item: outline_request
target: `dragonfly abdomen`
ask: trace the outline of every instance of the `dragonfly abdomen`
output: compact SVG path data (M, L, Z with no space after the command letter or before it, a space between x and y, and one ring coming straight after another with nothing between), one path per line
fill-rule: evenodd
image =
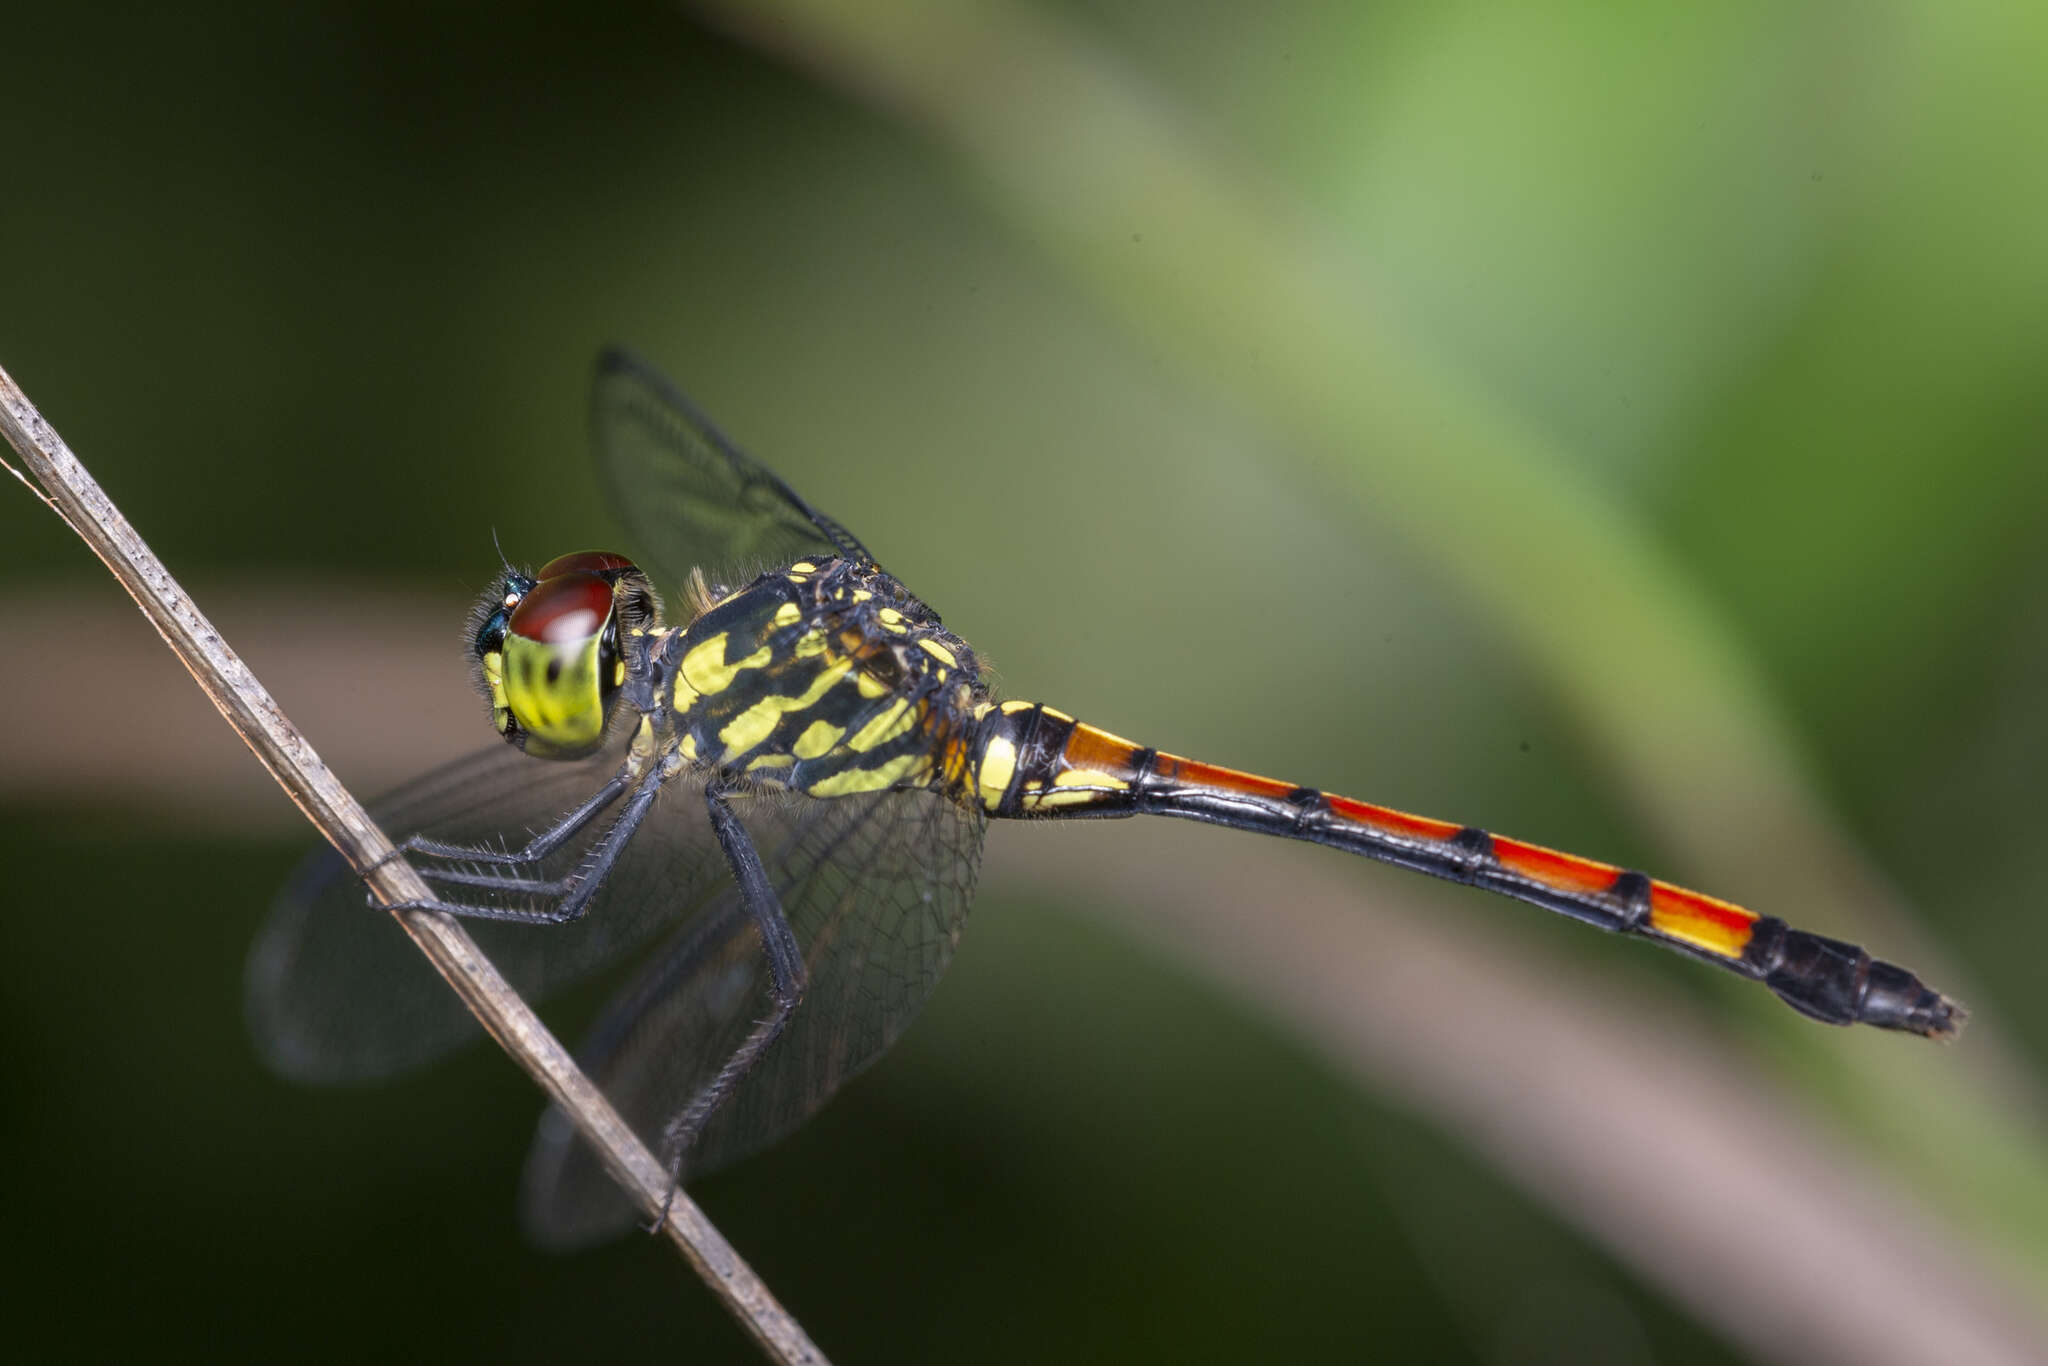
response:
M1523 900L1603 929L1650 938L1764 983L1789 1004L1811 1017L1837 1024L1863 1023L1930 1036L1953 1035L1964 1012L1913 975L1850 944L1789 927L1784 921L1632 871L1467 827L1144 748L1037 703L1011 702L985 713L978 745L977 794L990 815L1011 819L1163 814L1317 843Z

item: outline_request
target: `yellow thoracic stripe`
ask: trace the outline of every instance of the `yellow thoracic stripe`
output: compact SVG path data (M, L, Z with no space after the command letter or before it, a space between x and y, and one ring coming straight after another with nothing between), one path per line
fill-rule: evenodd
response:
M726 725L719 733L728 756L735 756L752 749L771 734L784 714L805 709L817 703L825 693L845 676L850 667L849 661L841 660L820 670L808 689L802 695L772 695L761 699Z
M808 785L805 790L814 796L829 797L886 789L912 774L921 766L929 763L930 755L913 751L901 755L871 769L850 768Z
M899 698L847 740L849 747L858 752L868 752L897 738L909 731L915 719L907 700Z
M765 666L772 657L772 650L766 645L741 660L728 663L725 658L730 635L722 632L692 647L685 655L679 670L680 676L700 695L716 694L728 687L740 671Z

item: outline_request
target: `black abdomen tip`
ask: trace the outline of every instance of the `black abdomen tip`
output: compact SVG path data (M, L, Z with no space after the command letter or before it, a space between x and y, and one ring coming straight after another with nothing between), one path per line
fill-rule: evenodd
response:
M1967 1015L1963 1008L1932 989L1907 970L1871 957L1856 945L1807 932L1780 928L1775 935L1758 935L1758 952L1769 955L1758 963L1765 984L1796 1009L1818 1020L1841 1025L1860 1023L1936 1038L1954 1038Z
M1860 1014L1861 1021L1881 1027L1902 1030L1927 1037L1945 1039L1956 1037L1968 1015L1966 1009L1923 984L1913 973L1887 962L1874 959L1869 965L1866 990Z

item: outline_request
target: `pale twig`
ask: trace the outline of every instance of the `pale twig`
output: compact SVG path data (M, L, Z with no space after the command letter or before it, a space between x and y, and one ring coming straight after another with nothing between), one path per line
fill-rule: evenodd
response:
M305 815L360 872L379 901L387 905L425 899L429 890L349 792L342 786L9 376L0 368L0 431L41 487L7 466L80 535L121 583L219 711ZM487 1030L572 1119L580 1133L651 1220L660 1214L666 1234L772 1359L785 1363L824 1362L823 1355L692 1201L671 1189L670 1177L516 992L505 982L455 919L437 912L396 912L406 932Z

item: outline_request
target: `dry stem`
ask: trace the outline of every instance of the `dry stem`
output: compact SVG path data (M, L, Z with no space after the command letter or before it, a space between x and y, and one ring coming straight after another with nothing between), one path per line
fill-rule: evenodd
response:
M391 842L329 770L9 376L0 368L0 429L40 486L7 467L62 517L106 564L224 717L305 815L365 878L379 902L387 905L425 899L430 891L404 859L389 859ZM670 1196L670 1176L453 918L438 912L396 912L405 931L493 1037L565 1112L651 1221L667 1204L663 1230L773 1360L788 1363L821 1363L826 1359L696 1205L680 1191Z

